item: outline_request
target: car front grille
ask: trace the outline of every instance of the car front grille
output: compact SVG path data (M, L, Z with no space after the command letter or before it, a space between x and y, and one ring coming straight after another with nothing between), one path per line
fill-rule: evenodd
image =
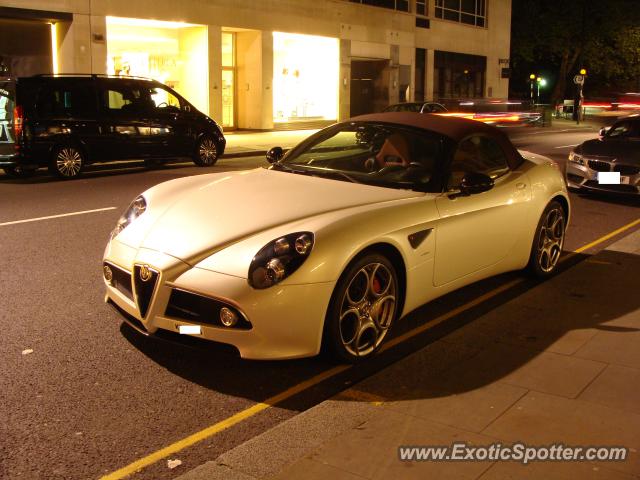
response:
M636 175L640 173L640 168L639 166L627 165L615 165L614 168L614 172L618 172L622 175L629 176Z
M177 288L173 288L170 297L165 313L166 316L191 322L210 325L225 328L220 321L220 311L224 306L236 313L238 318L238 323L230 328L248 330L252 328L251 324L238 309L231 305L216 299L190 292Z
M136 302L142 318L145 318L154 293L159 274L157 271L146 265L142 265L136 264L134 267L134 280Z
M607 162L596 160L589 159L588 162L589 168L596 171L603 172L607 172L611 171L611 164Z

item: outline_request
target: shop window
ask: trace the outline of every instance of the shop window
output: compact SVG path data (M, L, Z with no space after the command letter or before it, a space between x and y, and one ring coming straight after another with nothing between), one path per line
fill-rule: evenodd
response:
M107 74L121 76L135 76L151 78L175 90L199 110L205 113L209 110L209 94L206 81L201 80L208 77L209 68L208 35L206 26L186 23L144 19L113 17L108 16L106 20L107 32Z
M436 51L434 55L434 97L444 99L457 98L455 99L476 98L482 98L484 95L484 89L486 66L486 57L473 55L462 54L451 52Z
M274 44L273 101L274 122L317 121L336 120L338 115L339 61L339 40L334 38L274 32L273 37Z

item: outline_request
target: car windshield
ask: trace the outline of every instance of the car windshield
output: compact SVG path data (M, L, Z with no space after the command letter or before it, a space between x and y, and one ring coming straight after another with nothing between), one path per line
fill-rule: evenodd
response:
M335 125L319 132L292 150L279 162L273 165L273 168L291 172L326 177L341 180L393 188L411 189L429 192L437 191L440 184L439 173L443 137L432 132L410 129L395 125L355 122L351 123Z
M625 121L613 126L607 133L607 137L614 138L636 138L640 137L640 122Z

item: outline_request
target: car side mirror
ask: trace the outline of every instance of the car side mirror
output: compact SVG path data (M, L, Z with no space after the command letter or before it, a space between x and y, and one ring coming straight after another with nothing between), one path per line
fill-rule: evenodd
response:
M475 194L487 191L493 188L495 182L489 176L481 173L472 172L465 174L460 185L460 190L462 194L467 195Z
M604 137L607 134L611 127L602 127L599 131L599 135L600 137Z
M274 164L273 163L277 162L283 157L284 153L282 147L277 146L272 148L266 153L266 160L270 163Z

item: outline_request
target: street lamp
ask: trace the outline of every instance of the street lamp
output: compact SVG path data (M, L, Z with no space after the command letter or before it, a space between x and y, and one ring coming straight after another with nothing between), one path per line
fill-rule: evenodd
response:
M582 110L582 106L584 98L583 93L583 88L587 74L587 70L584 68L579 69L579 75L574 76L574 82L577 88L576 96L574 102L574 114L578 125L581 119Z
M537 77L536 79L537 87L537 98L539 104L540 102L540 87L546 85L546 80L541 77Z
M535 102L534 101L534 82L536 78L536 75L532 73L529 77L530 81L530 96L532 106Z

